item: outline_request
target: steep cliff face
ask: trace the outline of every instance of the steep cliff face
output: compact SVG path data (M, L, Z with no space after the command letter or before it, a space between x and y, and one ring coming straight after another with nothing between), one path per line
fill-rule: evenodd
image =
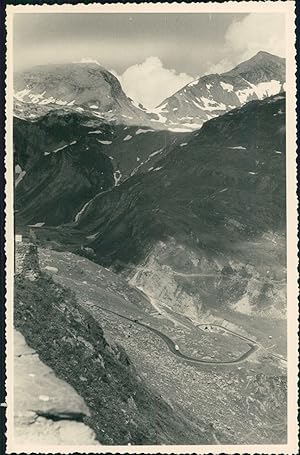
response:
M78 304L73 293L54 282L51 277L40 272L33 281L27 279L26 274L18 273L15 278L15 302L14 321L16 329L23 334L29 346L37 352L42 362L54 370L57 377L65 381L74 388L87 405L89 412L82 416L82 422L94 430L97 440L104 444L128 444L179 443L186 432L190 435L186 439L199 443L206 435L199 430L195 435L195 425L191 425L179 415L159 396L154 393L137 373L126 353L122 347L106 340L102 329L93 317ZM31 254L36 254L31 248Z

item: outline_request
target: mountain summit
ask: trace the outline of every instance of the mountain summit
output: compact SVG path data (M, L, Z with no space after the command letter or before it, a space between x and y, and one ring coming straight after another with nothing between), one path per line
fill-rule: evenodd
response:
M132 124L147 124L150 119L142 105L138 106L126 96L117 78L96 62L86 62L84 63L56 64L37 66L29 70L17 73L14 78L15 114L23 118L30 117L38 117L54 109L63 109L68 111L87 112L94 117L107 120Z
M285 59L274 55L264 51L260 51L254 56L248 60L241 63L231 70L225 73L223 75L234 77L238 76L242 77L252 84L257 84L263 82L268 82L271 80L276 80L285 83Z
M165 124L169 129L180 128L190 131L194 129L199 129L203 123L212 118L223 114L235 108L239 107L252 100L265 98L276 94L284 90L285 74L285 60L281 58L266 52L260 51L253 57L237 66L231 70L222 74L216 74L206 75L190 83L168 98L159 105L156 110L160 115Z

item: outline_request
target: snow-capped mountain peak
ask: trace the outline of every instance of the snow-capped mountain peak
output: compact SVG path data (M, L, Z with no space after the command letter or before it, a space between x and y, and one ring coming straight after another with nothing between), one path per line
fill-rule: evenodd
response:
M284 90L285 78L285 60L281 58L263 51L259 51L256 55L227 72L222 74L216 74L206 75L195 80L188 84L173 95L162 102L156 109L164 119L165 124L169 129L183 127L190 131L201 127L203 123L212 118L223 114L235 108L239 107L252 100L265 98L276 94Z
M15 115L22 118L37 118L54 109L84 113L104 121L153 127L157 129L166 129L179 132L187 132L201 128L204 122L243 105L251 100L260 99L274 95L284 90L285 78L285 60L269 53L262 51L246 61L241 63L227 73L206 75L194 80L165 100L158 106L150 111L126 96L117 78L103 67L97 60L85 58L73 63L44 65L35 67L30 70L17 73L14 81Z
M37 118L54 109L61 109L83 113L87 113L93 117L115 122L147 125L150 121L150 116L143 107L135 105L125 94L117 78L111 73L101 66L100 62L90 59L83 59L77 63L41 65L15 74L14 81L15 115L22 118Z

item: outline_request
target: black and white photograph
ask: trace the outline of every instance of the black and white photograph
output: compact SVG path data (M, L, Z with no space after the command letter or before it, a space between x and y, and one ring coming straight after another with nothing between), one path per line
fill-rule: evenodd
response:
M7 208L6 233L7 278L7 383L8 453L297 453L297 322L296 111L294 2L227 2L222 3L166 4L7 6L7 89L6 186Z

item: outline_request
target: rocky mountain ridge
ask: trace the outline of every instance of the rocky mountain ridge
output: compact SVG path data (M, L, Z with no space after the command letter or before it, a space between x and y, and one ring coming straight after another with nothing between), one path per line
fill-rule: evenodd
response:
M138 105L125 95L117 78L111 73L96 63L74 63L70 64L54 64L37 66L29 70L16 73L14 77L14 106L15 116L32 119L40 117L53 110L57 109L62 110L66 113L74 112L85 113L92 118L118 123L155 126L155 122L158 118L155 114L150 115L142 105Z
M115 124L148 126L154 129L187 132L201 128L202 124L208 120L214 118L242 105L249 101L274 95L284 90L285 78L285 59L261 51L247 61L241 63L231 70L221 74L205 75L193 81L165 100L158 106L150 111L126 96L117 78L111 73L97 63L79 63L37 66L29 70L16 73L14 80L14 110L17 117L25 119L36 119L53 110L59 110L67 114L71 112L84 113L92 118Z
M188 84L173 95L162 102L156 109L165 125L166 128L180 128L184 131L189 131L201 128L202 124L207 121L231 110L240 107L251 100L262 99L274 95L284 90L285 84L285 60L281 58L266 52L259 52L252 58L238 65L231 70L222 74L217 74L205 75Z

